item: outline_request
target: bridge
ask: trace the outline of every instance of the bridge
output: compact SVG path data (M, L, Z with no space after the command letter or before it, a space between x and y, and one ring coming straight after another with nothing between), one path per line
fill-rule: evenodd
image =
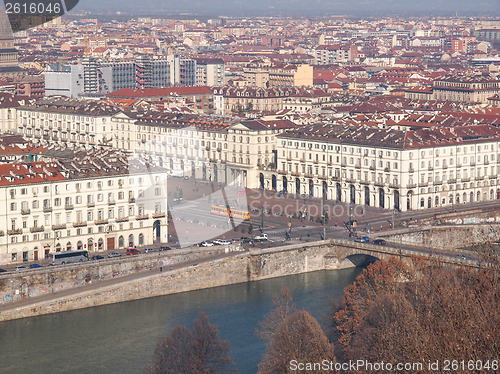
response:
M332 239L326 241L331 249L325 256L325 268L332 269L345 268L359 266L365 266L378 260L387 260L394 256L405 262L409 260L412 256L419 256L436 259L447 264L456 266L460 265L477 267L479 264L478 259L469 252L465 251L440 251L423 247L405 245L401 246L388 243L385 245L377 245L370 243L362 243L346 240Z

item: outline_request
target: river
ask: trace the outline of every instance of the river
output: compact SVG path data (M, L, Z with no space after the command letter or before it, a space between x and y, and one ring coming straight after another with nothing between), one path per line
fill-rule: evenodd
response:
M325 315L329 312L329 298L340 296L345 287L353 282L362 269L356 268L334 271L322 271L184 293L86 309L0 323L0 372L4 374L91 374L137 374L150 360L157 340L179 323L191 327L199 312L206 312L211 322L218 325L221 337L231 341L231 354L241 374L254 374L265 349L265 342L256 337L254 333L257 324L270 309L272 295L278 293L285 286L289 288L298 307L308 310L325 329L326 325Z

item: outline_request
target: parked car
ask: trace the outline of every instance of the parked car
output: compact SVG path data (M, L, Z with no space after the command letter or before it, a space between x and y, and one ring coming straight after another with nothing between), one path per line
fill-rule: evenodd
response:
M35 264L32 264L28 267L32 269L38 268L41 268L42 266L38 264L34 263Z
M99 255L95 255L93 256L92 256L91 260L99 260L104 259L104 257Z
M228 245L232 243L226 240L221 239L217 239L213 241L213 244L218 245Z
M140 251L134 248L129 248L128 250L127 248L126 255L136 255L140 254Z
M468 258L468 257L462 254L459 254L457 257L463 260L467 260Z
M159 251L172 250L172 248L168 246L163 246L159 248Z
M254 237L255 242L256 241L267 241L268 239L268 235L264 233L261 234Z
M16 271L24 270L29 269L25 266L17 266L16 269Z
M214 246L214 243L213 243L209 241L202 241L204 242L200 243L200 246L203 247L207 247Z
M0 273L8 272L7 271L7 270L0 268Z
M116 252L112 252L108 254L108 258L120 257L121 255L120 253Z
M145 251L145 253L148 253L155 252L155 249L153 248L146 248Z
M382 239L377 239L375 240L371 243L378 245L385 245L386 243L386 241Z

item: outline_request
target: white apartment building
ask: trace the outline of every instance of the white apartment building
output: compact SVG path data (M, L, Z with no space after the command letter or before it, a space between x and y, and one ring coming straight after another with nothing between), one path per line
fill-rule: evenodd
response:
M324 123L279 134L277 148L277 168L260 168L259 177L264 188L287 191L297 195L307 195L313 197L404 211L500 199L500 128L488 125L431 129L405 132L396 130L371 127L330 126Z
M196 62L196 85L201 86L223 86L225 83L225 64L223 59L217 58L195 58Z
M321 123L309 126L298 126L287 120L231 120L176 112L142 111L132 110L124 112L110 106L98 112L90 103L91 114L78 110L74 115L57 113L65 105L60 104L58 109L40 106L35 110L26 110L18 117L23 121L19 127L21 132L36 139L41 137L32 134L44 134L44 139L59 140L59 133L55 136L53 131L66 130L66 135L60 141L91 145L96 144L112 146L127 151L141 151L149 157L151 163L201 179L228 183L236 180L243 187L283 190L300 195L305 194L328 199L400 210L419 209L495 199L499 197L499 147L500 131L497 127L485 125L463 126L403 131L366 126L342 126L329 123ZM94 133L85 129L95 123ZM88 140L91 135L97 140Z
M119 108L102 101L93 101L81 99L70 99L57 97L40 100L33 104L17 108L17 133L33 141L40 140L53 141L63 144L90 147L110 145L112 137L111 130L111 120L114 115L120 112Z
M145 246L156 242L167 242L167 225L166 172L160 168L150 167L120 152L105 151L69 159L54 159L31 163L0 163L0 206L5 207L0 217L0 264L4 264L43 259L53 252L80 249L96 252L132 246Z
M156 164L169 170L182 171L183 175L211 181L227 183L235 181L241 186L251 188L258 188L260 182L257 177L257 166L269 166L275 163L277 140L276 136L286 129L297 127L292 122L285 120L276 120L272 121L254 120L223 122L217 122L214 118L170 113L157 114L153 117L147 112L133 119L124 112L113 117L114 146L127 150L143 151Z

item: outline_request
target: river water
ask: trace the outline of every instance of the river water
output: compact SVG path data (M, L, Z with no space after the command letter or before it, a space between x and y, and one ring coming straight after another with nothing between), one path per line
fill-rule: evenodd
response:
M257 367L265 349L265 342L256 337L254 333L257 324L270 309L272 295L278 293L285 286L289 288L298 307L308 310L326 330L326 315L329 311L329 298L340 296L345 287L353 282L362 269L356 268L334 271L322 271L267 280L153 298L8 322L0 323L0 374L63 374L126 374L139 373L150 360L157 340L179 323L191 327L199 312L206 312L211 322L218 325L221 337L231 341L231 354L240 372L244 374L256 373Z

